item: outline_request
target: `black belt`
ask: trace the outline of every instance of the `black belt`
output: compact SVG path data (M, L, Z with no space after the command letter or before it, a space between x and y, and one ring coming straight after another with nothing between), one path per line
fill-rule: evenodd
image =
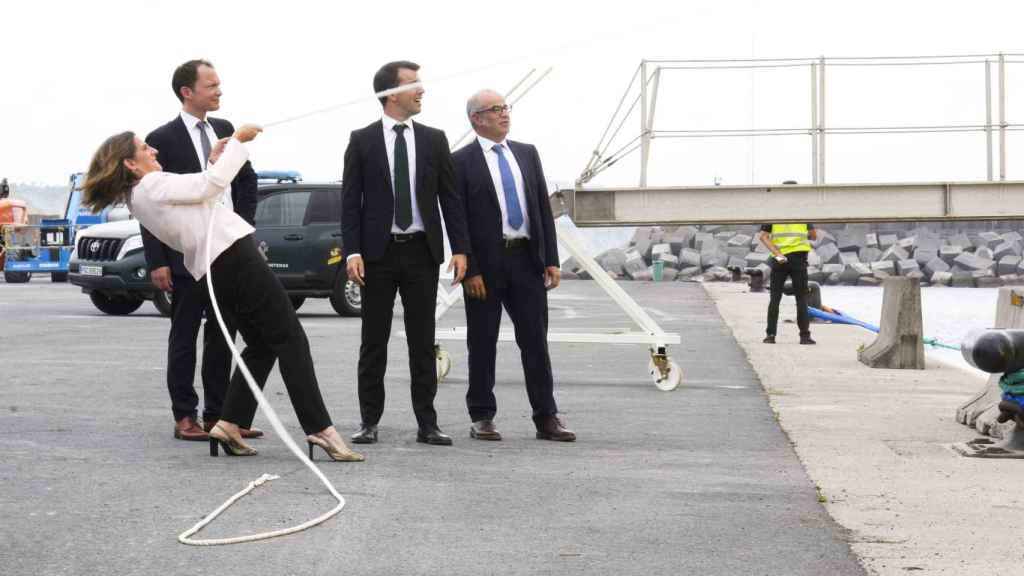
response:
M525 237L517 237L515 238L504 238L503 243L505 248L519 248L528 247L529 239Z
M399 243L404 243L409 242L415 240L425 239L426 235L425 232L412 232L414 233L394 234L390 234L392 242Z

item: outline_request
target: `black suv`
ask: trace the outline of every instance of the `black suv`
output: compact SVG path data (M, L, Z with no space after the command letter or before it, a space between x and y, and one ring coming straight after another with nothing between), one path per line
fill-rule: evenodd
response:
M260 196L255 219L255 237L261 251L289 294L297 310L308 297L327 297L338 315L357 317L360 313L360 293L357 285L347 280L341 247L340 229L341 209L341 184L308 184L300 182L278 182L271 184L260 184ZM77 248L71 259L69 280L88 294L96 307L109 314L128 314L139 308L145 300L152 300L161 313L168 315L170 311L169 297L155 289L148 279L137 220L95 225L81 231L78 236Z

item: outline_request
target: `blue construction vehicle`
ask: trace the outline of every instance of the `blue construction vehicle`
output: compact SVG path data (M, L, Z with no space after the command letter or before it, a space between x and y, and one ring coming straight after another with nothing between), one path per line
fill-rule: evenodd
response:
M74 251L77 230L109 220L111 209L107 209L97 215L81 205L84 174L76 173L70 177L68 198L63 219L43 219L37 224L16 224L3 226L3 237L7 252L7 259L4 270L5 280L9 283L28 282L32 274L49 273L53 282L66 282L68 278L69 261Z

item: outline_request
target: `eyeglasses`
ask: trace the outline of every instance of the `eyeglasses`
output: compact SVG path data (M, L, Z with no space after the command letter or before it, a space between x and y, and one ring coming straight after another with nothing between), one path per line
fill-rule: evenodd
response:
M479 113L492 112L498 114L510 112L512 108L508 103L504 105L496 105L489 107L476 110L475 113Z

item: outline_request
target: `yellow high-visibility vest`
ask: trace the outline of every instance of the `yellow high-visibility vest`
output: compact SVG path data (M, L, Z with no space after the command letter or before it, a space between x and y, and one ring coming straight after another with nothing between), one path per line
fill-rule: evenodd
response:
M796 252L808 252L812 249L808 238L809 230L807 223L801 224L772 224L771 231L771 238L772 242L784 255Z

